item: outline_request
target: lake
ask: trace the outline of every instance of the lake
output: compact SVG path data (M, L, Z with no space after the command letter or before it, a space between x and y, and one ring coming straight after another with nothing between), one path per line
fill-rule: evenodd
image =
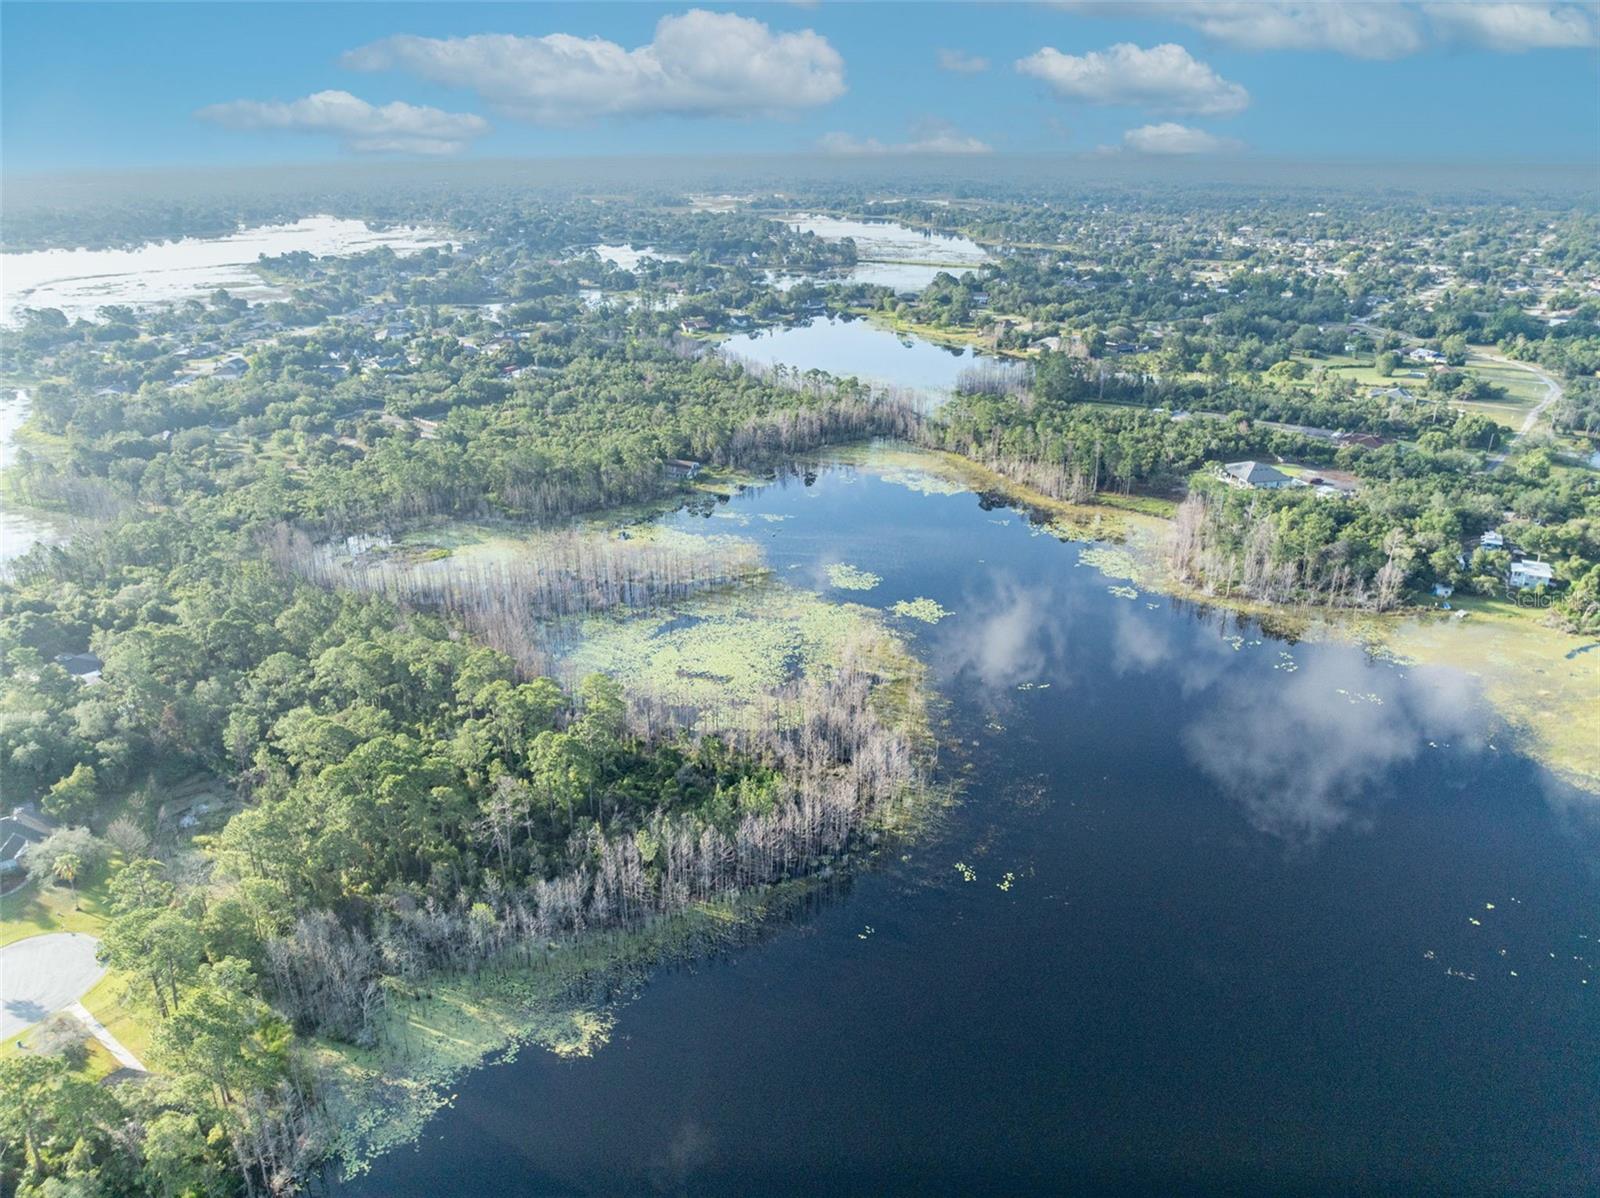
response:
M599 258L620 270L633 271L643 262L649 259L680 262L686 260L684 255L657 251L652 246L636 247L629 244L599 244L591 248Z
M942 697L941 774L965 783L960 803L918 841L897 846L808 914L754 946L659 975L621 1009L612 1042L590 1058L565 1060L534 1050L466 1077L415 1148L399 1150L338 1191L347 1198L648 1193L743 1195L1093 1192L1127 1194L1594 1194L1600 1117L1598 797L1569 787L1519 754L1464 674L1384 663L1349 645L1285 642L1248 621L1133 589L1090 563L1116 560L1104 547L1056 540L1007 508L947 485L910 462L886 458L881 468L829 467L736 497L711 519L680 511L673 526L758 537L780 579L825 591L829 564L846 563L882 576L874 590L825 593L878 607L925 596L951 612L933 626L902 620Z
M940 273L949 273L957 277L973 267L929 265L912 263L863 261L856 266L835 273L793 274L766 271L766 281L777 290L785 292L804 280L821 285L832 283L869 285L887 287L900 294L922 292Z
M860 259L879 262L929 263L950 267L977 267L988 260L987 250L971 240L961 236L920 231L895 222L885 221L867 221L812 214L804 214L783 218L792 228L831 240L854 239Z
M0 564L25 554L35 544L59 539L57 530L48 523L30 514L13 509L4 495L0 493ZM24 389L0 392L0 471L10 468L17 460L19 449L15 439L17 432L26 421L31 407L29 395Z
M303 251L318 256L354 254L385 246L403 254L446 243L430 230L410 228L372 230L364 222L316 215L288 224L253 227L222 238L192 238L149 244L130 250L55 250L0 254L0 269L7 281L0 303L0 321L12 322L20 308L58 308L70 318L92 318L105 305L147 306L205 298L218 287L249 301L277 298L281 294L258 275L254 268L259 257Z
M941 346L908 334L897 334L862 319L817 317L804 324L761 329L729 338L719 345L723 353L769 365L784 365L802 370L821 369L833 375L945 394L955 386L962 372L978 362L980 355L972 349Z

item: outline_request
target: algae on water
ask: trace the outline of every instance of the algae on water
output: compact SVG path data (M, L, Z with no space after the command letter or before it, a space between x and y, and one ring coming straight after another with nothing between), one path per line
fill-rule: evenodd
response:
M882 582L882 577L846 563L834 563L826 566L826 572L832 586L839 589L858 591L872 590Z
M952 612L942 607L937 601L924 597L919 597L913 600L902 600L895 603L890 609L893 615L920 621L933 626Z

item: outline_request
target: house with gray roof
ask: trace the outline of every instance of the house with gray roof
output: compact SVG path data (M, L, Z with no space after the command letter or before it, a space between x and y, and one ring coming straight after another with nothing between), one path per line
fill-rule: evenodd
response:
M1299 481L1269 465L1254 461L1227 463L1223 468L1223 479L1232 485L1252 489L1280 489L1300 485Z

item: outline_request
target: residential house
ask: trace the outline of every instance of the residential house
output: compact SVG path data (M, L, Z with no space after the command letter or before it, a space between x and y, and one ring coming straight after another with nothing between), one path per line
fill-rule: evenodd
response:
M1404 387L1391 387L1387 388L1369 388L1369 395L1374 398L1411 403L1415 402L1415 395Z
M24 880L24 870L21 855L27 847L44 839L55 830L55 823L36 811L32 804L24 804L14 808L11 815L0 818L0 892L13 889Z
M1387 443L1387 439L1375 434L1362 432L1341 432L1335 436L1334 440L1342 445L1355 445L1371 449L1376 449Z
M670 477L681 479L691 479L697 476L701 468L701 464L695 461L680 459L673 459L664 463L664 469Z
M1522 590L1540 587L1550 587L1553 583L1553 569L1550 564L1532 560L1522 560L1512 563L1508 575L1508 585L1514 589Z
M1280 489L1300 485L1297 480L1269 465L1253 461L1227 463L1223 468L1223 478L1232 485L1253 489Z

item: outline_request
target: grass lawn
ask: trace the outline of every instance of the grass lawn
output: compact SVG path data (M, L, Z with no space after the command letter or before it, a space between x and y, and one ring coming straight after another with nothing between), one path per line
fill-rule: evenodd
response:
M1476 412L1518 430L1527 412L1547 394L1537 374L1524 369L1474 353L1469 356L1466 370L1473 375L1506 391L1505 399L1488 402L1452 402L1450 406L1459 410ZM1429 369L1403 361L1391 376L1380 376L1367 356L1330 355L1318 358L1301 356L1311 371L1323 366L1332 376L1349 379L1361 387L1403 387L1423 400ZM1313 382L1309 375L1297 384L1308 388Z
M115 970L109 972L80 1000L85 1008L100 1021L119 1042L147 1065L149 1065L150 1027L127 992L139 980Z
M17 891L0 899L0 946L32 936L52 932L78 932L97 935L108 919L106 883L106 871L102 869L101 876L78 889L76 907L71 889L53 883L41 886L38 882L30 882Z
M84 1064L74 1072L90 1081L98 1081L122 1068L110 1051L97 1040L91 1037L85 1040L86 1055ZM26 1045L31 1028L18 1035L8 1038L0 1047L0 1060L25 1054L29 1049L19 1046L19 1041Z
M131 1001L125 1003L123 996L132 980L122 973L110 972L79 1001L126 1048L148 1065L150 1041L149 1029L139 1017ZM90 1080L100 1080L122 1067L110 1051L91 1035L85 1042L88 1052L85 1064L76 1072ZM0 1060L22 1054L31 1048L30 1037L40 1025L34 1025L0 1043Z

